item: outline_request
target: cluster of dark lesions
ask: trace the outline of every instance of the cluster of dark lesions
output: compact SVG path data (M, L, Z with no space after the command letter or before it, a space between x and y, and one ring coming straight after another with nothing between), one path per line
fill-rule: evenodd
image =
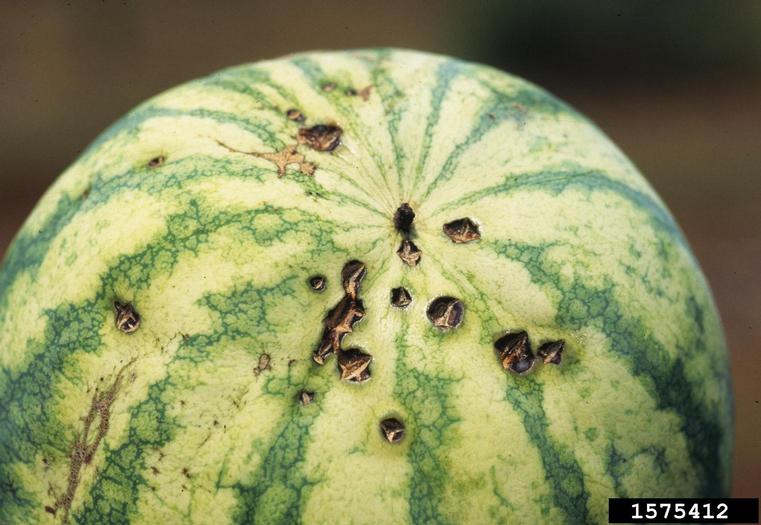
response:
M527 373L533 366L536 360L526 330L506 333L493 344L504 369L519 374ZM560 364L565 343L562 339L543 343L536 352L545 364Z
M122 303L115 300L113 304L115 313L115 326L121 331L127 334L133 333L139 328L141 319L139 314L131 303Z
M369 99L373 85L368 85L360 89L359 90L351 86L344 87L341 91L338 91L339 87L336 82L329 81L327 82L323 82L320 87L322 91L327 93L340 92L347 96L352 97L359 96L364 101L370 100Z
M396 252L400 259L406 264L411 267L417 266L421 259L422 253L418 246L412 241L413 225L415 214L409 203L402 203L395 212L393 220L396 230L401 233L403 238L399 247Z
M313 355L313 360L321 366L333 354L338 354L338 368L342 379L357 383L364 382L370 378L370 372L369 365L373 357L355 348L345 350L341 348L341 343L346 334L351 333L355 324L363 318L365 313L363 302L359 296L361 282L366 274L366 265L359 260L352 260L346 264L342 270L341 278L344 291L344 295L335 307L331 309L323 320L323 333L319 344Z

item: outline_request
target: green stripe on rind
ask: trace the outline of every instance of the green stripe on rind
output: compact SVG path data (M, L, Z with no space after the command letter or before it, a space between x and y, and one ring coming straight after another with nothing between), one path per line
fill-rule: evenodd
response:
M546 478L550 486L554 504L562 510L566 523L570 525L593 523L587 508L588 494L585 488L584 474L569 445L558 443L551 435L547 418L543 406L543 393L541 384L529 376L518 378L509 374L507 381L506 398L521 417L525 430L538 450ZM549 509L544 509L545 513L549 515Z
M684 435L693 464L700 467L699 495L703 497L719 497L724 495L728 483L724 476L726 470L720 454L723 431L718 422L718 414L707 413L708 409L696 396L698 386L691 383L685 373L683 360L693 351L699 354L705 352L705 342L701 339L699 326L695 322L692 330L684 330L683 336L692 339L685 343L683 356L671 361L666 350L639 318L626 312L615 296L613 283L599 287L588 286L577 278L567 285L561 277L561 268L546 259L546 253L554 244L538 245L498 242L489 243L495 254L523 263L534 282L549 289L560 296L555 321L560 327L577 330L590 325L600 328L610 340L610 351L627 362L633 375L642 379L643 385L652 395L660 409L673 411L680 416Z
M538 190L554 196L570 189L576 189L592 192L606 192L611 193L629 202L646 213L649 220L657 231L665 231L676 241L685 246L688 245L681 231L671 216L657 199L624 183L612 179L602 172L567 163L556 168L538 172L506 175L502 183L468 193L454 200L439 206L433 213L437 215L460 206L473 203L485 197L514 194L526 190Z
M440 512L448 472L445 451L450 427L459 420L449 403L451 386L456 380L427 373L408 365L408 354L417 350L408 345L405 334L409 328L408 322L404 321L395 339L397 358L395 367L396 377L394 395L407 412L409 419L408 433L410 441L408 456L411 474L408 501L411 523L449 524L452 520Z

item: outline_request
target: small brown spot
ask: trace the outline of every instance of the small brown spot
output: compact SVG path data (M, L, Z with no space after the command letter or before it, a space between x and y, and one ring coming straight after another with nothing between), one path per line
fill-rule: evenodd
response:
M400 245L399 249L397 250L397 254L404 263L411 267L413 267L419 264L422 254L420 249L415 244L415 243L408 239L404 239Z
M341 276L342 278L342 285L346 294L353 298L356 298L359 292L360 285L366 274L366 268L365 264L357 260L352 260L345 264L342 270Z
M86 200L89 196L91 191L91 187L89 186L85 188L80 196L80 197L82 200Z
M494 344L496 350L502 363L503 368L508 369L516 373L521 374L530 370L533 365L535 360L527 334L524 330L507 334L498 339Z
M166 158L164 155L160 155L148 160L150 161L146 164L150 168L155 168L160 166L165 162Z
M271 356L267 353L260 354L257 366L254 369L254 374L257 376L263 372L271 369Z
M391 417L385 419L380 422L380 428L383 435L389 443L397 443L401 441L405 433L405 427L402 422L395 418Z
M151 466L151 470L154 475L156 475L160 474L160 470L156 467L155 466Z
M215 419L212 424L214 425L212 426L219 426L219 421Z
M315 397L315 393L311 391L305 390L299 391L298 399L302 406L306 406L312 403Z
M407 203L402 203L395 212L394 217L394 223L396 230L406 234L410 233L411 228L415 217L414 209Z
M547 342L541 345L537 352L538 356L542 358L545 364L553 364L558 365L561 363L562 353L565 345L564 340L558 340L556 341Z
M116 328L127 334L135 332L138 328L140 324L140 316L138 313L130 303L121 303L116 301L113 303L116 315L115 322Z
M326 278L320 275L316 275L309 279L309 284L312 289L319 292L323 291L326 287Z
M50 506L46 505L45 507L44 505L44 510L48 513L55 515L57 511L56 509Z
M297 122L303 122L305 119L305 117L301 111L297 109L293 108L288 110L287 109L286 115L289 120Z
M373 359L371 355L367 354L356 348L350 348L350 349L338 351L338 367L341 379L356 383L364 382L370 378L369 366Z
M300 128L298 134L299 143L306 144L313 149L319 151L325 151L330 152L336 149L340 143L342 133L342 129L335 125L318 124L309 128Z
M457 328L462 322L464 314L464 304L460 300L453 297L445 296L438 298L431 302L427 309L427 316L433 325L443 330Z
M391 304L398 308L405 308L411 303L412 299L411 295L407 289L403 287L398 287L391 290Z
M368 85L360 90L358 94L362 100L366 102L369 98L371 93L372 87L372 85Z
M335 90L337 86L336 83L332 82L326 82L321 85L321 89L325 92L331 92Z
M444 233L455 243L466 243L480 239L480 234L478 226L474 221L469 218L461 218L444 224L443 229Z
M192 477L192 476L188 468L183 466L182 473L187 479L191 479Z
M355 96L358 94L357 90L351 87L345 89L345 94L348 96Z

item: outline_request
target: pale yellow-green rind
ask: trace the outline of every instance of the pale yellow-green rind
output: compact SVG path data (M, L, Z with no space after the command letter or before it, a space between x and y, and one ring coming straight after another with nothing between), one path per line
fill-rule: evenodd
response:
M433 55L395 50L304 54L230 69L166 92L136 109L104 134L54 183L18 235L0 276L0 523L295 523L605 523L609 496L719 496L728 494L732 425L726 350L718 317L704 279L677 227L654 192L628 160L588 121L534 86L496 70ZM360 386L339 381L333 358L320 368L309 359L321 336L321 318L341 299L340 270L352 258L368 265L361 293L367 316L343 342L373 354L372 380ZM502 370L492 344L506 331L527 330L534 348L549 340L566 340L562 365L538 364L523 377ZM275 152L295 143L298 127L331 123L343 128L342 144L331 153L298 148L317 168L312 178L292 163L282 178L273 163L254 154ZM110 390L107 424L91 461L72 470L72 450L94 401ZM422 251L422 264L410 269L395 254L401 239L391 220L401 202L409 202L417 214L413 238ZM432 327L425 314L427 303L444 294L462 299L466 309L463 325L446 333ZM482 236L476 243L452 244L441 225L464 216L478 222ZM112 303L132 302L143 317L140 328L131 336L116 330ZM391 414L405 422L408 432L400 444L383 440L378 422ZM405 311L390 306L390 289L404 285L414 298ZM320 273L328 278L325 292L313 292L307 278ZM302 388L316 392L315 403L302 407L295 398ZM303 125L285 118L292 107L307 116ZM271 355L271 370L256 371L262 353ZM346 91L371 86L366 100ZM91 444L98 434L98 417L86 437ZM70 509L60 501L74 484ZM159 154L167 160L156 168L147 164Z

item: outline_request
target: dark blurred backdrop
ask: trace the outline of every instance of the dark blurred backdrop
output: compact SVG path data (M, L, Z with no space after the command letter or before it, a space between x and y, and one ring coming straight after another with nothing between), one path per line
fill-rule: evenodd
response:
M172 86L223 67L307 49L376 46L396 46L436 51L494 65L539 83L596 121L642 170L668 204L687 235L711 283L724 321L732 357L736 403L737 436L733 491L735 496L758 497L761 485L761 251L761 1L632 1L419 2L411 0L355 1L346 0L296 1L157 2L107 1L16 2L5 0L0 5L0 255L45 188L101 130L142 100Z

